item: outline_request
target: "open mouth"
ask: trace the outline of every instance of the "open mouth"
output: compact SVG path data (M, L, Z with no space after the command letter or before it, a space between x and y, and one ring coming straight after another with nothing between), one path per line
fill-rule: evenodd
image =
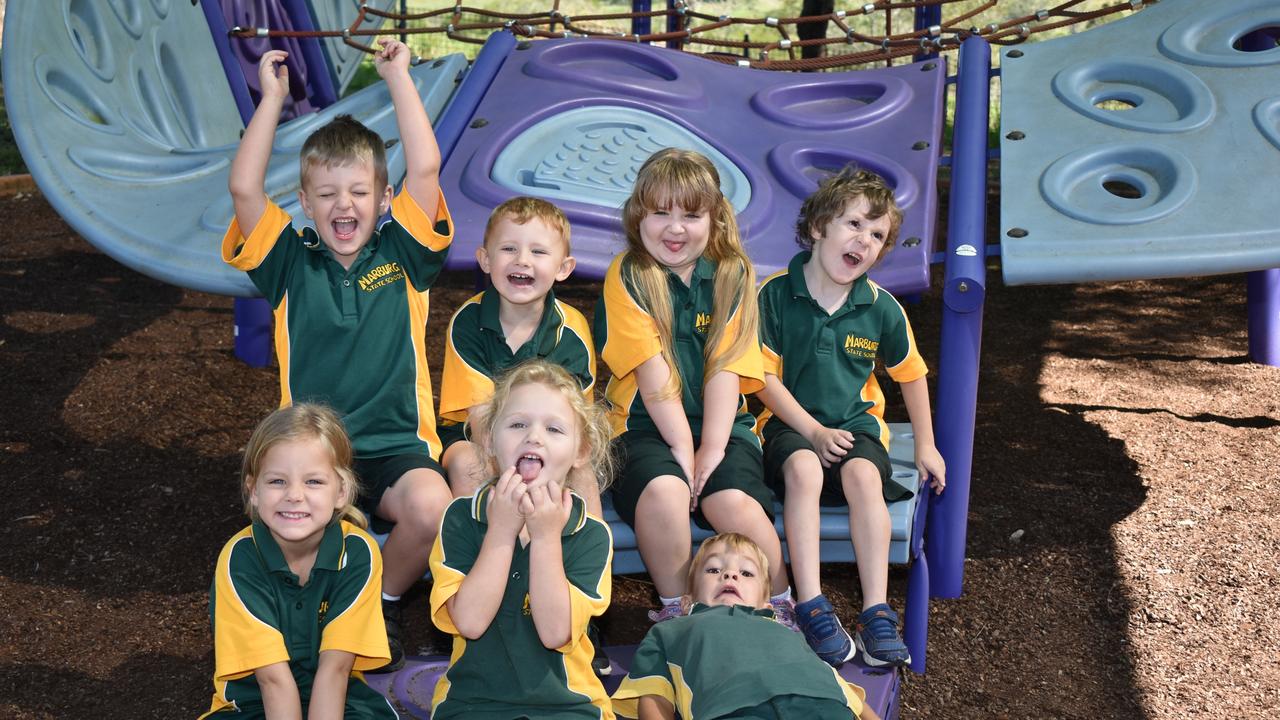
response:
M310 517L310 513L294 511L281 511L276 514L286 520L293 521L297 521L304 520Z
M843 258L845 263L848 267L855 268L859 266L863 261L863 257L860 253L851 252L844 254Z
M335 237L340 240L350 240L354 238L357 226L357 220L354 218L338 218L331 223Z
M673 253L678 253L684 248L687 243L683 241L661 240L662 244L667 251Z
M717 594L717 599L721 598L725 598L729 596L740 600L742 599L740 594L734 586L729 585L722 588Z
M533 276L522 273L510 273L507 277L509 283L513 286L523 288L532 286L534 282Z
M516 467L517 471L520 475L523 482L528 483L533 481L538 475L544 464L541 458L533 454L524 454L517 460Z

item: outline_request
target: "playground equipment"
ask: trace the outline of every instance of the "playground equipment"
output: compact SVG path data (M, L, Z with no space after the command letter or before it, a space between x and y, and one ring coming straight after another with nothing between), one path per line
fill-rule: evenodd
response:
M581 273L599 276L617 247L616 209L636 166L653 147L681 143L715 157L738 211L749 250L763 271L779 268L792 253L789 218L820 176L852 159L887 175L906 211L901 247L872 276L897 293L928 288L930 264L945 263L936 438L948 465L948 492L895 509L895 561L913 560L906 618L915 671L924 671L927 597L955 597L961 590L986 265L985 220L990 59L988 42L1011 44L1068 15L1069 2L1048 12L977 28L940 20L937 4L920 8L915 31L878 39L873 49L843 56L844 62L919 55L912 65L819 75L774 74L753 68L806 68L784 31L795 18L772 23L785 37L762 44L699 40L705 15L667 11L667 31L644 38L756 53L760 56L699 58L639 43L559 37L580 31L582 18L526 18L489 38L473 63L452 55L413 70L447 160L442 179L459 231L453 266L467 265L490 206L515 193L543 194L570 214ZM1280 241L1257 187L1277 177L1280 125L1278 13L1270 0L1205 5L1191 0L1163 0L1119 24L1003 52L1002 236L1006 281L1018 283L1250 271L1251 342L1260 337L1257 359L1280 365ZM201 0L199 6L174 0L51 0L10 6L6 17L3 67L7 104L20 148L44 195L78 232L122 263L167 282L231 295L253 294L247 279L218 261L218 242L233 213L225 191L227 165L255 97L256 59L270 42L288 45L298 117L282 125L268 177L269 194L296 216L297 149L309 131L339 112L350 112L391 141L397 133L380 83L339 100L354 71L357 40L370 41L392 1L357 5L349 0ZM946 62L928 56L960 45L951 155L942 155ZM418 696L432 666L418 663L384 685L407 705L429 707L429 694ZM897 674L860 675L884 717L896 715ZM947 243L935 245L937 170L949 161L951 181ZM628 528L614 521L620 572L640 568ZM824 518L826 552L849 551L840 523ZM388 158L393 183L403 175L403 158L394 144ZM260 363L267 361L267 330L259 323ZM909 465L909 445L895 444L896 463ZM526 41L515 32L560 39Z

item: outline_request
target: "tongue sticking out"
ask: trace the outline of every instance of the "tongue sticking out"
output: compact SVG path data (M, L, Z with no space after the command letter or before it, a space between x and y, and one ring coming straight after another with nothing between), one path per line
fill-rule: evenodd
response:
M542 461L536 458L526 456L519 459L516 464L516 468L521 477L522 481L528 483L535 479L543 465Z

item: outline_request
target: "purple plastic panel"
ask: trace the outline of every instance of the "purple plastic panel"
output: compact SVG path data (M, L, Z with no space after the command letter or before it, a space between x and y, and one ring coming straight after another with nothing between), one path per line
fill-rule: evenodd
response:
M268 49L282 49L290 53L286 62L289 71L291 96L282 113L282 119L290 119L333 104L337 98L331 75L318 41L311 38L248 38L228 37L227 32L232 27L253 28L265 27L276 30L315 30L305 6L294 3L291 9L287 0L200 0L240 113L246 124L261 96L257 73L258 60Z
M498 155L536 123L573 109L621 107L648 113L674 123L721 152L745 174L751 186L751 201L739 216L743 238L761 276L783 268L797 250L792 229L798 208L820 178L851 161L886 175L906 214L898 246L871 276L894 292L913 293L929 287L929 257L933 251L937 201L935 185L946 73L945 62L937 61L881 69L815 74L776 73L722 64L662 48L603 40L567 39L522 43L511 51L442 172L442 181L458 231L449 263L454 268L470 267L491 208L516 193L496 182L492 172ZM617 204L594 204L589 197L578 200L552 199L569 217L579 274L599 279L622 245ZM541 195L532 184L524 193Z
M437 682L448 666L448 657L444 655L408 657L403 669L389 674L366 674L365 678L369 685L400 704L412 717L427 720L430 716L431 699ZM898 716L898 691L901 677L897 672L868 668L855 660L843 665L839 672L843 678L864 688L867 702L884 720L892 720ZM606 690L612 694L627 673L636 645L605 647L613 665L613 673L603 680Z

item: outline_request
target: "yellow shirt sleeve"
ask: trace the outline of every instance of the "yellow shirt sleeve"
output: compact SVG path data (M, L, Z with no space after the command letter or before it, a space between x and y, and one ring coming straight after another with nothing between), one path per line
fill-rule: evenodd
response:
M345 555L342 570L341 585L334 594L335 600L351 598L350 602L341 607L330 607L328 621L324 629L319 650L342 650L356 655L353 670L360 671L375 669L384 665L391 659L381 609L382 561L377 543L367 533L343 520Z
M251 567L254 563L244 561L244 554L255 553L251 528L246 528L231 539L223 548L216 567L214 609L215 683L247 677L258 668L290 659L281 630L276 625L279 619L257 616L249 606L268 607L265 599L271 597L270 581L265 572L233 571L233 565L238 568Z
M764 388L765 361L757 338L739 356L726 365L725 370L736 373L740 378L739 389L742 394L753 394ZM735 311L729 320L717 351L718 354L727 351L732 342L741 332L741 309Z
M440 395L439 417L456 422L466 422L469 408L491 400L494 388L493 380L479 367L468 361L468 357L474 357L473 347L480 342L478 320L478 308L483 293L468 299L454 314L450 321L446 336Z
M221 242L221 256L223 261L242 271L249 271L258 268L274 246L284 228L290 224L291 218L283 209L268 199L266 207L257 224L246 238L234 217Z
M620 378L629 375L641 364L662 351L658 330L651 316L640 305L634 296L627 289L621 275L621 268L626 255L624 254L614 259L607 272L603 290L606 335L601 357L615 376Z

